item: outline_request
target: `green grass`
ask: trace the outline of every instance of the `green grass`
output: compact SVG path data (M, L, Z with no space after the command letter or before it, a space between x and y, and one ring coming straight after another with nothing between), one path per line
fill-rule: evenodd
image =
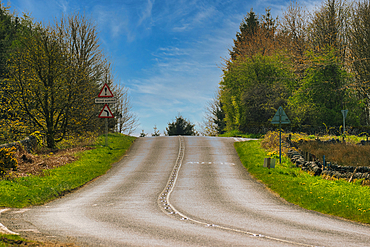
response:
M10 235L0 234L0 247L19 246L39 246L39 243L32 241L24 239L17 235Z
M108 147L102 146L105 142L105 136L100 136L97 141L93 149L82 152L78 154L80 158L77 161L55 169L45 171L43 176L32 176L0 181L0 207L9 207L18 208L27 207L33 205L40 205L59 197L75 189L80 187L95 178L106 173L111 167L113 163L119 161L126 151L131 145L136 137L130 137L119 134L109 134L108 139Z
M243 134L242 132L235 130L231 131L230 131L223 134L220 134L219 137L235 137L252 138L260 138L264 136L261 134Z
M260 141L250 141L235 143L235 147L243 164L252 175L257 179L261 181L287 201L307 209L317 211L322 213L341 217L355 221L370 224L370 187L366 186L361 186L361 181L357 181L353 184L343 180L326 180L321 177L316 177L295 167L286 157L282 157L282 164L277 164L275 169L268 169L263 167L263 159L268 157L268 152L261 148Z

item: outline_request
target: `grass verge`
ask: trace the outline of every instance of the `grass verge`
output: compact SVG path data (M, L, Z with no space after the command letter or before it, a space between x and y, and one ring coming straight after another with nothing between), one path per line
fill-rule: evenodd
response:
M249 141L247 142L239 142L235 143L235 147L243 164L252 175L257 179L261 181L287 201L307 209L317 211L322 213L340 217L363 223L370 224L370 187L366 186L361 186L361 180L354 183L349 183L343 180L326 180L319 176L316 177L302 171L291 163L287 157L282 157L282 164L277 164L275 169L268 169L263 167L263 159L268 157L268 152L261 148L261 141Z
M230 131L223 134L220 134L219 137L234 137L251 138L260 138L264 136L261 134L245 134L239 131L235 130L231 131Z
M0 181L0 207L7 207L18 208L27 207L33 205L40 205L59 197L75 189L80 187L95 178L106 173L111 167L113 163L119 161L124 154L134 141L136 137L131 137L120 134L109 134L108 139L109 147L102 146L105 141L105 136L100 136L95 144L93 149L78 153L79 159L76 161L61 167L55 169L44 171L43 176L32 176Z
M41 243L36 242L29 240L24 239L17 235L10 235L0 234L0 247L19 246L40 246Z

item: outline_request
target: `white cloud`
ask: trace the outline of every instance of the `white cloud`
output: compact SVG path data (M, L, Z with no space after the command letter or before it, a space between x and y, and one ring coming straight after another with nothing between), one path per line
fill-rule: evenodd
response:
M140 26L144 20L145 20L151 17L153 5L155 1L156 0L148 0L147 3L147 4L138 22L138 26Z
M172 29L175 32L181 32L188 31L195 28L200 28L198 27L202 26L208 21L216 16L217 16L217 10L212 6L210 6L206 8L200 8L195 6L195 15L192 10L192 12L184 12L184 17L180 20L179 21L180 24L176 26L173 26Z
M69 2L66 0L56 0L56 4L62 9L63 13L67 13L69 8Z

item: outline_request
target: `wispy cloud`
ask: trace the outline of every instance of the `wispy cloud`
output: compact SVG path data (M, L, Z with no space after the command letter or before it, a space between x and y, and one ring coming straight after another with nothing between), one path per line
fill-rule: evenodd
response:
M195 8L195 14L194 11L190 12L184 14L183 18L179 21L179 25L177 25L173 26L172 30L175 32L181 32L188 31L195 28L198 28L204 25L208 20L217 16L217 10L212 6L205 8L198 8L200 7Z
M127 42L132 42L135 38L135 33L130 28L130 20L128 19L127 10L121 7L114 9L101 5L96 5L93 10L94 15L97 20L99 24L100 29L105 32L109 31L110 38L114 40L123 36L127 37Z
M147 4L144 9L140 18L137 25L140 26L143 22L144 21L149 18L151 17L152 13L153 3L154 5L155 0L148 0L147 3Z
M68 13L69 6L69 2L66 0L57 0L55 1L57 5L61 8L63 13Z

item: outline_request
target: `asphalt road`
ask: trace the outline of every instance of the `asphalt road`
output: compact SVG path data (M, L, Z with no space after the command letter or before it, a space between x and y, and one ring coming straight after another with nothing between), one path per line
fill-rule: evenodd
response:
M105 175L75 192L55 201L43 206L4 212L0 215L0 221L11 230L27 237L51 241L72 242L82 246L347 246L370 246L370 227L338 219L303 209L285 202L266 190L264 186L254 180L243 167L233 146L234 138L194 137L155 137L151 138L139 138L133 145L127 156L119 162Z

